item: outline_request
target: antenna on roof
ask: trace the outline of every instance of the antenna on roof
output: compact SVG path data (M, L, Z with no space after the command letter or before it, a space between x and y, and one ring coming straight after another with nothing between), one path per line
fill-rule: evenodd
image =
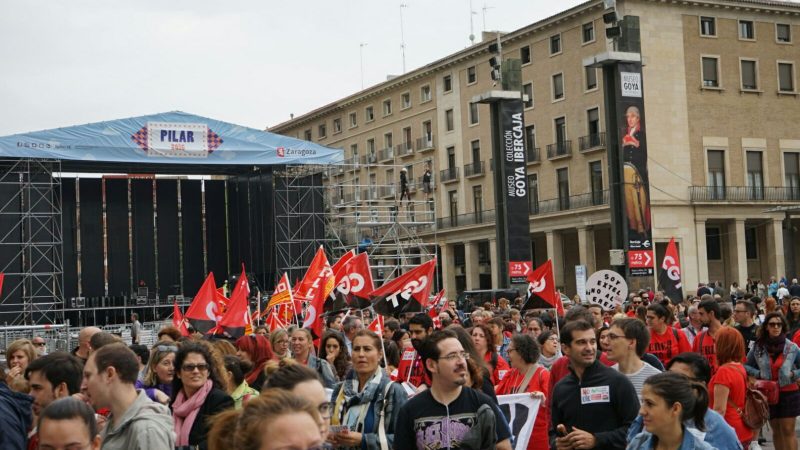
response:
M400 5L400 10L401 40L402 62L402 69L404 74L406 71L405 48L404 34L403 15L403 8L407 8L409 5L402 3Z
M487 30L486 23L486 13L488 9L494 9L494 7L488 6L485 2L484 5L482 9L483 17L483 30L481 31L485 31Z
M477 14L476 13L473 8L473 4L472 0L470 0L470 31L469 40L471 41L471 45L474 45L475 41L474 27L473 22L473 16Z

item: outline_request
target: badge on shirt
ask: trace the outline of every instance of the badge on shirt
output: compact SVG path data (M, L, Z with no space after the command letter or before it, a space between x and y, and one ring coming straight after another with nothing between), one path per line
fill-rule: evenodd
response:
M609 386L597 386L593 387L589 387L581 388L581 404L604 403L610 402L610 395Z
M498 370L498 380L503 380L508 371L506 370Z
M416 355L416 352L414 351L404 351L403 353L402 360L414 360Z

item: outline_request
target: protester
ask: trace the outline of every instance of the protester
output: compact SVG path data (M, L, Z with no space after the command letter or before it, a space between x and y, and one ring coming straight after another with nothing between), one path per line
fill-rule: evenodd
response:
M650 338L650 342L646 352L653 354L661 361L662 365L666 365L674 356L684 352L691 351L691 346L685 335L671 326L672 313L664 306L658 303L653 303L647 307L646 317L646 321L649 328Z
M505 324L502 318L497 317L492 319L488 323L488 329L491 333L486 337L494 347L498 355L502 357L507 361L508 360L507 349L510 342L510 336L507 336L504 332Z
M326 329L341 332L342 330L342 314L329 314L326 318L325 323Z
M120 337L108 332L102 331L92 335L89 342L89 350L90 354L95 351L106 345L123 342Z
M37 418L43 409L55 400L71 396L80 392L80 388L83 369L83 363L76 357L64 352L56 352L36 359L29 364L25 371L24 375L30 386L30 394L33 398L32 411ZM38 441L37 430L33 429L29 434L29 443L28 448L33 449L38 448Z
M608 352L610 349L610 342L608 337L610 332L609 326L603 324L602 328L596 329L596 335L598 343L598 349L603 352Z
M354 315L350 315L345 318L342 322L342 330L344 337L347 353L351 355L352 347L352 340L355 336L358 331L364 328L363 324L360 318Z
M483 356L484 360L489 366L491 373L491 380L492 384L497 385L503 378L510 369L507 361L497 353L497 349L492 340L492 335L489 326L485 325L477 325L472 328L471 333L473 342L479 354Z
M208 431L207 422L210 417L224 410L234 407L233 399L224 391L225 385L220 374L221 370L211 352L209 345L201 341L184 343L176 355L175 360L176 375L173 381L173 395L170 404L174 419L174 429L177 446L197 446L201 450L207 448L207 435Z
M31 341L35 348L36 348L36 352L38 356L43 356L47 354L47 345L46 341L43 337L39 336L34 336Z
M158 331L157 336L157 340L160 342L167 342L171 341L176 343L180 341L182 337L181 333L176 327L172 326L165 326Z
M407 395L401 385L392 382L380 366L382 339L371 330L360 330L354 337L352 344L353 369L342 382L334 390L332 398L334 405L331 424L337 426L347 426L344 430L329 435L328 440L338 448L354 449L359 448L375 449L392 447L394 440L394 425L399 409L407 400Z
M273 352L273 359L277 361L287 357L291 357L291 354L289 350L289 336L286 330L281 328L274 331L270 334L270 341Z
M75 398L67 397L56 400L43 409L38 420L39 440L38 449L49 450L60 448L69 449L83 449L98 450L101 446L101 438L98 432L98 425L95 418L95 414L89 406ZM1 445L3 449L10 448ZM2 444L2 437L0 437L0 444Z
M405 329L401 329L396 331L392 334L391 338L397 345L399 349L403 349L412 347L411 342L410 334Z
M678 448L682 449L713 450L712 446L697 437L687 429L684 423L689 420L693 421L697 429L701 431L705 430L704 418L705 412L708 408L708 392L703 384L690 381L685 375L669 372L653 375L645 381L642 393L643 401L640 410L646 431L634 437L626 450L647 450L660 448L673 449ZM676 385L688 385L691 389L674 389Z
M692 347L692 351L699 353L707 358L712 369L712 374L716 371L718 364L716 353L716 335L723 327L719 319L720 315L720 308L718 303L712 299L704 299L698 306L699 317L701 322L707 329L699 333L696 337ZM713 397L713 391L710 396Z
M316 407L321 419L319 426L321 435L325 438L328 434L329 427L333 406L329 396L323 386L319 375L314 371L306 366L298 364L288 364L274 372L268 379L263 392L269 392L275 389L280 389L288 391L308 401Z
M137 313L133 312L130 317L131 321L131 339L133 344L138 344L141 332L141 322L139 321L139 317Z
M777 404L770 406L769 424L773 431L775 450L797 450L797 440L795 436L796 417L800 414L800 388L798 384L800 377L800 348L787 338L788 325L786 320L781 313L766 314L763 325L759 330L754 348L748 354L745 368L748 374L762 380L767 380L777 382L779 390L779 396Z
M326 360L334 370L338 379L343 380L347 372L351 367L351 359L350 355L346 350L344 338L338 331L328 331L323 336L321 343L319 357Z
M531 393L540 398L540 405L528 444L527 449L531 450L535 449L549 450L548 428L549 422L549 371L538 363L540 353L538 343L528 334L517 334L512 337L508 351L510 363L512 369L499 384L496 389L498 395L526 393Z
M23 450L26 448L27 434L31 427L32 418L31 415L31 407L33 398L23 393L17 392L9 388L5 381L0 380L0 417L2 417L3 426L0 435L0 448L4 450Z
M793 297L790 302L787 309L786 313L786 317L788 324L787 335L792 336L800 329L800 297Z
M401 355L401 359L396 380L400 382L407 383L419 390L430 384L430 380L424 367L420 353L420 348L423 340L433 332L433 322L431 317L425 313L420 313L413 316L409 321L408 328L411 339L411 347L404 348Z
M101 434L102 446L103 450L152 449L167 449L175 446L175 438L172 430L173 420L165 406L151 401L144 392L137 393L135 385L138 368L135 354L121 342L104 346L91 354L84 367L81 391L87 393L88 397L95 409L106 408L110 409L110 417Z
M754 304L747 300L741 300L736 302L734 309L734 318L737 324L734 328L742 334L745 344L745 352L749 353L752 349L755 343L757 337L756 334L758 326L755 324L754 320L756 313L756 308Z
M626 445L626 431L637 415L639 404L635 389L627 377L597 361L597 346L594 328L588 321L576 320L567 323L561 330L562 348L569 360L571 372L559 382L551 392L551 412L550 447L558 449L590 449L594 448L617 449L624 449Z
M8 370L5 376L5 381L10 388L18 392L28 393L29 387L24 375L26 369L31 362L38 356L35 348L29 339L20 339L14 341L9 344L5 351Z
M723 327L715 334L715 347L716 361L719 365L716 372L712 371L713 375L709 383L710 402L714 410L723 416L728 424L733 427L742 446L746 450L753 438L753 430L746 426L739 411L743 410L745 405L745 395L747 384L747 374L741 362L745 358L743 338L739 332L729 327Z
M162 341L153 346L151 351L146 370L146 374L141 383L137 381L136 385L137 389L144 389L149 398L162 404L167 405L172 395L172 385L175 373L175 356L178 351L177 345L169 341Z
M313 344L313 339L311 333L308 329L298 328L293 331L291 337L291 346L294 359L299 363L306 365L317 372L320 376L324 386L329 389L333 389L338 381L338 380L332 368L326 360L319 358L312 354Z
M319 431L320 416L317 410L310 402L298 396L282 390L266 390L261 396L253 398L240 410L232 410L224 412L214 418L209 438L209 450L267 450L290 449L319 449L324 442L323 437Z
M230 395L234 402L235 409L241 409L246 402L251 398L259 395L259 391L249 386L245 378L242 367L244 364L235 356L231 355L227 355L223 357L225 368L232 383L226 391Z
M544 331L544 325L542 319L538 317L532 317L527 320L527 326L526 330L528 334L535 339L538 339L539 335Z
M400 408L395 427L394 448L398 450L418 449L424 450L445 442L452 448L495 448L503 450L511 449L509 428L503 414L492 400L480 392L464 386L467 381L466 353L453 332L448 330L435 331L423 341L420 350L425 369L431 379L431 387L416 395Z
M245 376L248 385L258 390L263 386L265 379L264 367L265 363L273 358L273 354L269 339L262 335L257 335L253 334L240 337L236 340L235 345L237 349L237 355L241 361L250 367L250 369Z
M634 387L640 402L642 401L642 390L646 379L662 372L641 359L648 347L652 332L638 319L625 318L615 320L611 326L609 334L610 349L607 354L608 358L616 363L612 368L617 370L628 378Z
M549 371L554 362L562 356L560 350L559 336L554 332L549 330L543 332L539 335L537 340L540 345L541 353L539 359L539 363Z

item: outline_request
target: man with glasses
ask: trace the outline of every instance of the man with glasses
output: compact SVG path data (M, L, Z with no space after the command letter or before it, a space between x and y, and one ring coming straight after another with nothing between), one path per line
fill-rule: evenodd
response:
M449 330L435 331L423 341L420 350L425 369L431 378L431 388L413 397L400 408L395 427L394 448L399 450L439 448L486 448L511 449L509 428L503 414L487 395L466 386L468 375L467 361L469 354L465 352L455 333Z
M173 420L166 406L151 401L144 391L137 393L135 386L138 370L136 355L122 343L116 343L103 346L91 354L84 367L81 391L87 393L89 400L96 409L107 408L111 411L110 419L101 434L103 450L130 449L172 449L175 445L175 438L173 430Z
M739 300L735 305L733 310L734 320L737 324L734 328L742 334L745 344L746 349L745 353L748 354L753 347L757 338L756 334L757 326L754 321L754 319L756 312L756 307L751 301L745 300Z
M660 373L660 370L643 361L642 357L650 342L650 332L644 324L638 319L625 318L615 320L611 325L608 335L610 349L607 353L607 357L616 363L612 368L619 371L631 381L641 402L641 394L645 380L651 376Z
M40 336L36 336L32 338L32 343L36 350L38 356L43 356L47 354L46 342L44 338Z

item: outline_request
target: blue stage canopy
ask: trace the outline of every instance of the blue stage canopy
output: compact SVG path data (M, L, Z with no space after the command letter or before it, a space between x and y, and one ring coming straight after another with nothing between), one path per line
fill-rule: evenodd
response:
M13 158L39 158L71 161L73 166L82 161L88 163L164 164L187 165L286 165L339 163L343 158L342 151L313 143L264 131L219 121L178 111L171 112L0 137L0 157Z

